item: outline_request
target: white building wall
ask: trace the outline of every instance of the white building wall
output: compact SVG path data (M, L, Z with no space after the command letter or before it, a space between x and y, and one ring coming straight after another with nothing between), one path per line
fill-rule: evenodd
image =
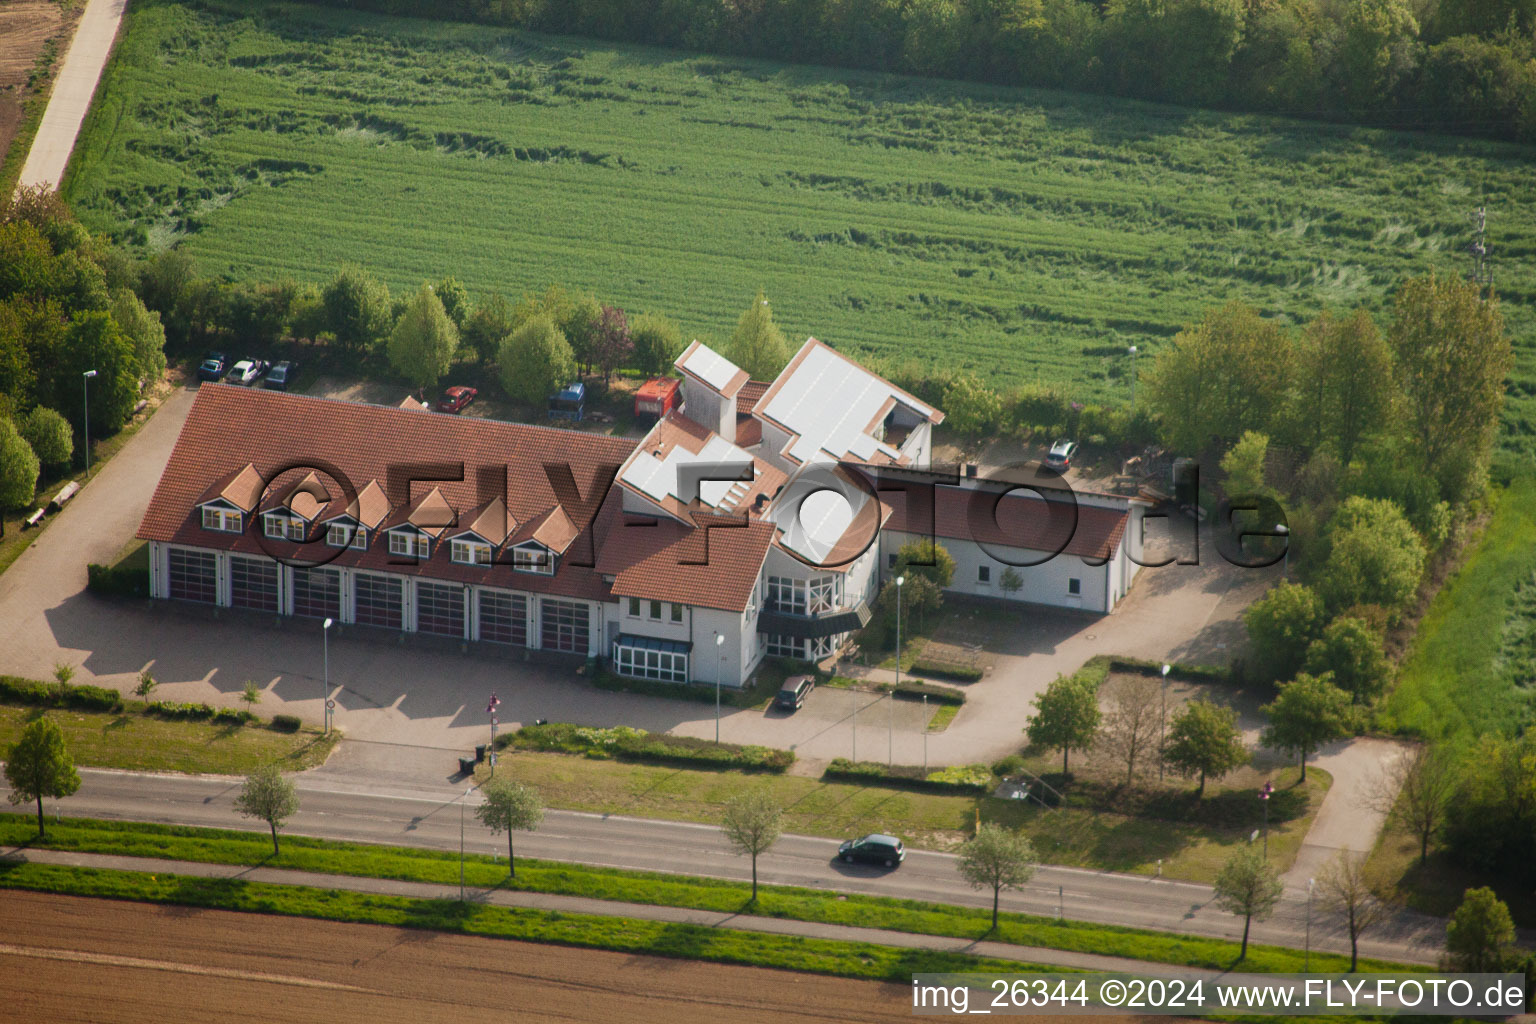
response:
M1078 556L1063 554L1037 565L1013 565L1023 582L1022 588L1010 597L1000 587L1001 576L1010 562L1000 561L974 541L939 538L939 543L954 559L956 566L951 592L1104 613L1113 608L1110 586L1112 562L1097 566L1087 564ZM887 556L897 554L902 545L918 539L917 535L887 530L882 536L881 574L888 579ZM991 550L1016 562L1041 558L1044 553L987 545ZM990 583L979 583L978 570L982 566L990 567ZM1070 579L1080 580L1079 595L1070 594Z
M796 470L797 465L781 455L791 439L786 431L762 418L758 417L762 427L762 442L757 454L776 468L791 474Z
M164 598L168 596L167 586L168 574L168 549L158 541L150 541L148 545L149 577L149 593L152 598Z

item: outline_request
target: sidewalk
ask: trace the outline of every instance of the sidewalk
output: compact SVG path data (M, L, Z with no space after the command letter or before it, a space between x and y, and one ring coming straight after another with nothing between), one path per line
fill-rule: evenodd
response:
M558 895L472 887L466 890L469 901L493 906L645 920L849 942L861 942L901 948L943 951L1078 970L1228 980L1240 977L1223 971L988 941L701 910ZM0 849L0 861L43 864L207 878L227 878L267 884L302 886L417 899L450 900L459 898L458 886L269 868L10 847Z

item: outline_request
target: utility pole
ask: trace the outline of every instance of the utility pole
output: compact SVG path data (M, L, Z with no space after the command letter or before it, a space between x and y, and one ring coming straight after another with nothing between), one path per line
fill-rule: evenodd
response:
M1486 233L1486 207L1479 207L1473 216L1475 226L1474 239L1467 247L1472 259L1472 268L1466 278L1478 287L1480 296L1485 302L1492 293L1492 270L1487 258Z

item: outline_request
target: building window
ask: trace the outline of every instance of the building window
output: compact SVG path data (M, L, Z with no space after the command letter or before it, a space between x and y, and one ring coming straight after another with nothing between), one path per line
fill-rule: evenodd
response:
M359 624L376 626L398 630L403 628L402 615L402 585L404 581L398 577L367 574L357 574L354 578L355 621Z
M424 536L413 532L401 531L392 531L390 535L390 541L389 550L392 555L399 555L421 559L429 558L429 540Z
M491 550L489 545L478 541L454 540L451 545L451 561L459 564L476 565L489 565L491 560Z
M673 602L670 606L670 621L673 623L682 623L684 618L683 613L683 605Z
M286 528L283 518L275 515L269 515L264 518L264 532L266 537L273 538L283 538L286 534Z
M1069 596L1081 596L1081 580L1078 578L1068 578L1068 592Z
M806 611L805 581L791 578L769 576L767 601L770 608L782 613L803 615Z
M615 643L613 650L614 668L618 674L630 677L680 683L688 682L689 656L686 652L652 649L620 643Z
M464 615L464 588L456 584L437 584L418 579L416 583L417 627L418 632L455 637L463 637Z
M767 637L766 649L767 655L799 659L804 659L804 641L798 638L774 634Z
M527 619L526 596L487 590L480 590L479 595L479 638L484 641L522 646L527 645Z
M641 615L641 600L637 597L630 597L628 600L628 616L638 619Z
M663 602L652 600L648 602L648 619L651 621L661 621L662 617L662 608Z
M513 548L513 570L550 575L554 573L553 560L549 551L539 546Z
M366 549L366 529L345 523L333 523L327 527L326 543L330 546L340 548L349 546L355 549Z
M896 567L898 556L894 553L887 554L887 569L893 571Z
M168 591L171 598L176 599L212 603L216 602L217 584L217 556L212 552L171 548L168 557L169 564Z
M292 614L303 617L316 618L340 618L340 573L333 569L295 567L293 571L293 601Z
M985 585L990 585L991 581L990 566L979 566L977 572L977 577L978 583Z
M841 604L843 593L843 579L840 573L813 577L809 580L772 576L768 577L768 605L780 613L800 615L817 615L835 611Z
M232 556L230 560L231 606L261 611L278 611L278 567L276 562L269 559L263 559Z
M202 511L202 525L204 529L237 533L242 531L242 513L214 508L204 507Z

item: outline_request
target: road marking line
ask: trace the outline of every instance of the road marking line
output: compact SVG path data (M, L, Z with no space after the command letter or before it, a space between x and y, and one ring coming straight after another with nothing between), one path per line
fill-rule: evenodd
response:
M69 950L22 947L0 942L0 954L89 964L157 970L196 975L356 993L372 993L369 989L318 980L256 972L179 963L118 955Z

